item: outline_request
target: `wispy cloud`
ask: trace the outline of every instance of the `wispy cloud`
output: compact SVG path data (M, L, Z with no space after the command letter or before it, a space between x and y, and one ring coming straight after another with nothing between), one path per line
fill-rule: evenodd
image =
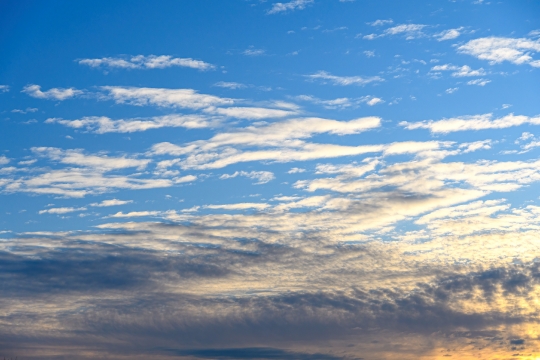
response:
M299 95L292 98L296 99L296 100L309 102L318 105L320 105L327 109L342 109L353 108L357 107L362 104L366 104L372 106L385 102L380 98L372 96L365 96L358 98L339 98L330 100L326 100L320 99L310 95Z
M7 85L0 85L0 93L8 92L10 91L10 87Z
M448 133L460 131L480 130L491 129L500 129L523 125L524 124L540 125L540 117L532 117L509 114L509 115L499 118L494 118L492 113L479 115L465 116L434 121L434 120L410 123L405 121L399 124L409 130L420 129L427 129L434 133Z
M58 215L74 212L84 211L88 209L84 207L77 208L71 207L62 207L60 208L51 208L39 211L39 214L60 214Z
M189 58L175 58L169 55L160 55L162 56L150 55L147 56L141 55L129 57L110 57L78 60L79 64L96 68L101 67L112 68L135 69L161 69L171 67L186 67L201 70L210 70L215 68L215 66L206 62Z
M485 76L486 74L485 70L482 68L475 70L473 70L470 66L466 65L462 66L457 66L449 64L443 65L438 65L431 68L431 72L448 71L453 71L452 76L455 77L464 77L481 76Z
M83 94L83 91L72 88L52 88L46 91L41 91L41 86L37 85L26 85L22 91L30 96L41 99L56 100L62 101L79 95Z
M298 10L302 10L308 5L314 3L314 0L295 0L285 3L274 3L272 7L267 13L269 14L273 14L291 11Z
M95 207L103 207L118 206L133 203L133 201L131 200L125 200L112 199L108 200L103 200L102 202L98 203L94 203L90 204L90 206Z
M175 115L169 115L161 116L145 119L122 119L114 120L107 117L85 117L81 119L72 120L68 120L56 118L48 118L45 122L49 124L57 123L75 129L84 129L88 131L100 134L111 133L128 133L137 132L167 127L181 127L191 129L209 127L218 123L218 119L213 119L207 116L197 115Z
M271 172L267 171L249 171L251 172L243 171L237 171L232 174L224 174L220 176L220 179L229 179L234 178L238 176L248 177L248 178L257 180L256 185L268 183L270 181L275 179L275 175Z
M371 83L381 82L385 80L378 76L367 77L355 76L341 76L333 75L325 71L320 71L316 73L309 75L305 75L308 79L315 80L327 81L335 85L347 86L350 85L358 85L362 86Z

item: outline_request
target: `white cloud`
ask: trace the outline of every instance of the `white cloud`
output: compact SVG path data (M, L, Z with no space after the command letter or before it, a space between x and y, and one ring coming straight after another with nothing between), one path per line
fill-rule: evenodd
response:
M381 119L376 117L369 117L346 121L340 121L317 118L308 118L292 119L276 123L247 127L234 132L217 134L212 139L196 141L181 147L170 143L160 143L152 146L152 154L159 155L185 156L184 160L179 158L175 163L186 169L193 168L201 169L220 168L235 163L253 161L286 161L303 160L324 157L332 157L350 155L380 150L380 146L364 146L352 147L322 144L310 144L300 140L311 137L316 134L328 133L338 135L354 134L380 127ZM240 151L242 148L256 148L253 150Z
M106 67L113 68L136 69L161 69L175 66L192 68L200 70L206 70L215 69L214 65L199 60L195 60L191 58L174 58L168 55L163 55L159 56L153 55L146 56L142 55L138 55L128 58L108 57L104 58L88 59L83 59L78 61L79 64L86 65L93 67Z
M38 109L36 108L26 108L25 110L15 109L11 110L12 113L19 113L23 114L32 113L38 111Z
M472 40L457 48L459 52L470 55L482 60L486 60L493 64L500 63L506 61L519 65L522 64L528 64L535 67L540 67L540 60L533 60L531 53L540 52L540 41L523 38L486 37Z
M361 104L364 103L371 106L384 102L382 99L376 97L370 96L365 96L358 98L340 98L329 100L323 100L310 95L298 95L293 98L300 101L305 101L310 102L317 105L320 105L327 109L344 109L357 107Z
M127 133L143 131L166 127L182 127L190 129L199 128L204 128L212 126L218 123L217 119L212 119L206 116L198 115L179 115L175 114L171 115L159 116L146 119L124 119L114 120L107 117L85 117L81 119L73 120L67 120L56 118L48 118L45 122L50 124L57 123L69 127L77 129L83 128L88 131L100 134L109 133Z
M285 3L274 3L272 7L268 12L268 14L275 14L277 13L304 9L307 5L311 4L315 1L313 0L295 0Z
M83 154L82 150L78 150L74 149L70 150L64 150L52 147L34 147L30 149L37 155L47 157L60 163L99 169L107 171L115 169L122 169L135 167L142 170L152 161L149 159L136 159L124 157L111 157L104 155L87 155Z
M457 87L453 87L455 88L449 88L444 91L448 94L451 94L459 90L459 88Z
M200 109L212 106L226 105L230 105L234 103L234 99L216 97L212 95L200 94L196 91L192 89L175 89L153 88L123 87L115 86L105 86L101 88L108 92L110 97L117 103L125 103L138 106L149 105L155 105L165 107L176 107L192 109Z
M439 33L434 35L434 37L436 37L438 41L442 41L455 39L461 35L461 30L464 28L462 27L458 28L445 30Z
M384 20L379 19L377 20L372 22L368 22L367 24L373 26L377 26L388 25L393 23L393 21L392 19L388 19Z
M375 55L375 51L366 51L362 52L367 56L365 57L374 57Z
M261 203L237 203L235 204L211 205L205 205L204 207L209 209L224 210L245 210L250 209L263 210L269 207L270 206L269 204Z
M453 77L465 77L478 76L482 76L487 75L483 68L478 69L474 70L467 65L461 66L461 67L449 64L445 64L443 65L437 65L431 68L431 71L454 71L452 74Z
M306 169L294 167L290 169L287 173L291 174L298 173L302 173L306 171Z
M0 85L0 93L8 92L10 91L10 87L7 85Z
M0 156L0 165L4 165L10 162L10 158L9 160L6 156L1 155L3 156Z
M234 178L238 176L242 176L257 180L259 181L255 183L253 184L264 184L269 182L270 181L275 179L275 177L273 173L268 171L253 171L249 172L243 171L237 171L232 174L224 174L220 176L220 179L227 179Z
M74 212L83 211L88 210L84 207L77 208L71 207L62 207L60 208L51 208L44 210L40 210L39 213L40 215L45 213L52 214L64 214Z
M471 80L467 82L467 85L471 85L484 86L489 83L491 82L491 80L485 79L474 79L476 80Z
M215 83L213 86L231 89L242 89L247 87L247 85L235 82L225 82L222 81Z
M320 71L316 73L309 75L305 75L307 78L315 80L327 80L335 85L347 86L350 85L360 85L362 86L374 82L381 82L385 80L378 76L367 77L355 76L340 76L332 75L325 71Z
M399 124L409 130L420 129L428 129L433 133L447 133L461 131L492 129L500 129L523 125L524 124L540 125L540 117L517 116L512 114L499 118L493 120L493 114L489 113L488 114L468 116L444 119L436 121L432 120L412 123L406 122L402 122Z
M128 204L134 202L131 200L123 200L115 199L111 199L109 200L103 200L102 202L98 203L94 203L90 204L90 206L95 207L103 207L116 206Z
M52 88L44 92L40 90L42 86L36 85L28 85L24 87L22 91L30 96L37 98L53 100L57 100L61 101L83 94L83 91L72 88Z
M136 217L157 216L158 216L164 213L163 212L157 211L135 211L127 213L119 212L118 212L114 214L109 216L109 217L114 218L123 218Z
M409 40L414 39L418 37L424 36L422 30L428 25L416 24L402 24L386 29L383 33L383 35L395 35L402 34L406 35L406 39Z
M264 55L266 51L262 49L255 49L251 48L243 51L242 54L248 56L259 56Z
M241 119L257 120L269 118L280 118L298 114L298 111L291 111L278 109L274 109L258 107L236 107L222 108L211 107L204 109L204 112L219 115Z
M473 152L479 150L486 150L491 149L492 140L488 139L488 140L479 141L468 143L464 143L459 145L459 148L464 149L462 153L466 153Z

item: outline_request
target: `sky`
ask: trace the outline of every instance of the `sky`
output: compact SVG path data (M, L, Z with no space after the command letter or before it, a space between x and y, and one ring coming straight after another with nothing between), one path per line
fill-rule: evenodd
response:
M0 12L0 356L22 359L325 359L540 359L540 2L530 0L328 0L132 1L2 0Z

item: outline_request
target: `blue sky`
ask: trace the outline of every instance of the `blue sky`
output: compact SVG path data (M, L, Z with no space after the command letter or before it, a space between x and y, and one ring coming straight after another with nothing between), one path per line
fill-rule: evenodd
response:
M537 298L540 173L539 136L540 4L534 1L393 1L297 0L281 2L240 1L70 2L5 1L0 4L0 235L1 275L5 281L2 323L17 330L2 333L5 356L88 358L118 358L136 353L157 358L313 358L428 359L451 355L461 358L536 358L538 333ZM43 343L51 344L45 354L33 349Z

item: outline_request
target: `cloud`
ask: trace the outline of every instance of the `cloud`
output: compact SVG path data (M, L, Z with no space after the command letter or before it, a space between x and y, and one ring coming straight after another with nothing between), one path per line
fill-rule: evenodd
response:
M370 83L377 82L381 82L385 80L378 76L367 77L355 76L340 76L332 75L325 71L320 71L316 73L309 75L304 76L312 80L322 80L323 82L328 81L335 85L347 86L350 85L358 85L362 86Z
M291 111L287 110L266 108L258 107L235 107L223 108L209 107L204 110L206 113L219 115L241 119L245 119L254 120L270 118L280 118L298 114L298 111Z
M0 158L0 165L4 165L9 163L10 161L11 160L6 157L7 156L1 155Z
M307 5L311 4L315 1L313 0L295 0L285 3L274 3L272 7L267 13L269 14L273 14L297 10L303 10Z
M540 67L540 60L534 60L530 54L540 52L540 41L523 38L487 37L472 40L458 47L457 51L461 53L470 55L482 60L487 60L491 65L507 61L517 65L528 64L534 67Z
M107 117L85 117L75 120L68 120L57 118L49 118L44 123L52 124L57 123L75 129L82 129L99 134L112 133L128 133L137 132L166 127L182 127L190 129L204 128L216 125L219 121L203 115L182 115L175 114L171 115L158 116L146 119L142 118L126 119L122 119L114 120Z
M23 114L32 113L38 111L38 109L36 108L26 108L25 110L15 109L14 109L10 112L15 113L19 113Z
M7 85L0 85L0 93L8 92L10 91L10 87Z
M88 59L77 60L79 64L96 68L99 67L115 68L132 69L161 69L175 66L192 68L200 70L208 70L215 69L214 65L199 60L195 60L191 58L174 58L169 55L163 55L159 56L153 55L146 56L142 55L138 55L127 58L111 57Z
M232 174L224 174L220 176L220 179L227 179L234 178L238 176L242 176L257 180L259 181L255 183L253 184L263 184L267 183L272 180L276 178L275 177L273 173L268 171L253 171L249 172L243 171L237 171Z
M388 19L384 20L379 19L373 22L369 22L366 24L373 26L379 26L388 25L393 23L393 21L392 19Z
M32 97L43 99L56 100L62 101L79 95L83 94L83 91L72 88L52 88L44 92L40 90L42 86L36 85L26 85L22 91Z
M486 150L491 149L492 140L488 139L488 140L479 141L468 143L464 143L459 145L459 148L464 148L463 153L467 153L472 152L479 150Z
M262 49L255 49L251 48L243 51L242 54L248 56L259 56L264 55L266 51Z
M123 218L138 217L157 216L162 214L162 212L158 211L133 211L128 213L118 212L114 214L109 216L109 217L114 218Z
M467 82L467 85L471 85L484 86L489 83L491 82L491 80L485 79L474 79L476 80L471 80Z
M437 65L431 68L431 70L436 72L441 71L454 71L452 74L453 77L465 77L478 76L482 76L487 75L483 68L476 70L471 69L468 65L461 66L461 67L449 64L445 64L443 65Z
M501 118L493 119L493 114L489 113L488 114L465 116L434 121L434 120L410 123L405 121L400 123L400 126L404 126L407 130L422 129L428 129L433 133L448 133L460 131L495 129L500 129L523 125L524 124L540 125L540 117L530 117L510 114Z
M205 205L204 207L209 209L220 210L243 210L250 209L263 210L269 207L269 205L268 204L260 203L236 203L238 204L234 204L212 205Z
M225 82L222 81L215 83L213 86L231 89L242 89L247 87L247 85L235 82Z
M95 207L103 207L116 206L128 204L134 202L131 200L125 200L112 199L108 200L103 200L102 202L98 203L94 203L90 204L90 206Z
M221 168L234 163L253 161L295 161L320 158L321 157L333 157L364 153L374 151L379 151L380 146L364 146L352 147L333 145L305 143L299 139L308 138L316 134L328 133L338 135L356 134L379 127L381 120L375 117L370 117L346 121L340 121L317 118L308 118L290 119L277 123L267 124L240 129L235 132L217 134L211 139L197 141L180 146L169 143L159 143L152 146L151 154L156 156L169 155L186 157L173 162L186 169L200 169ZM240 151L243 147L247 151Z
M301 168L293 167L295 168L291 168L287 173L291 174L298 173L302 173L306 171L305 169Z
M107 171L115 169L122 169L135 167L142 170L152 161L148 159L136 159L124 157L115 157L92 155L86 155L80 150L66 150L50 147L33 147L31 149L36 155L46 157L64 164L101 169Z
M84 211L87 210L85 207L76 208L72 207L62 207L60 208L51 208L44 210L40 210L39 213L40 215L45 213L52 214L64 214L74 212Z
M448 94L451 94L459 90L459 88L457 87L453 87L455 88L449 88L444 91Z
M299 95L294 97L295 100L304 101L312 103L318 105L320 105L327 109L338 109L340 110L349 108L353 108L357 107L363 103L372 106L384 102L382 99L372 96L365 96L358 98L338 98L331 100L323 100L313 96L309 95Z
M436 37L438 41L443 41L455 39L461 35L461 30L463 30L463 26L459 28L445 30L441 32L434 35L435 39Z
M120 104L126 103L132 105L140 106L149 105L154 105L164 107L176 107L196 110L212 106L226 105L230 105L234 103L234 99L216 97L212 95L200 94L196 91L192 89L175 89L153 88L123 87L115 86L105 86L101 88L108 92L108 97Z

